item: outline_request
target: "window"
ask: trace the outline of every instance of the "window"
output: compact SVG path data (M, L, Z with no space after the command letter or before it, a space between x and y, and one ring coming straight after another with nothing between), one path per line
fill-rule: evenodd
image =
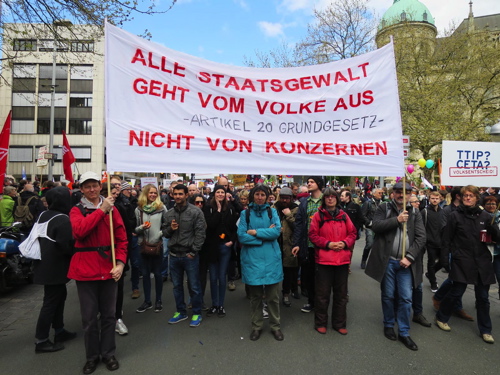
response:
M70 100L70 107L92 107L92 97L71 97Z
M37 40L35 39L14 39L13 46L14 51L36 51L37 49Z
M92 121L90 120L82 120L78 119L80 120L70 120L69 123L69 134L80 134L91 135L92 133Z
M406 11L405 13L404 10L401 14L401 21L406 21L407 19Z
M37 66L33 64L15 64L13 70L13 76L16 78L36 78Z
M50 132L50 119L38 119L37 124L37 134L49 134ZM54 122L54 134L62 134L62 130L65 130L66 126L66 120L64 119L55 119Z
M77 163L80 162L91 162L91 147L85 146L75 146L71 145L71 149L75 158ZM54 146L54 153L58 156L54 156L56 157L56 161L61 162L62 162L62 147L60 146Z
M31 146L26 147L20 146L13 146L9 148L9 162L33 162L33 147Z
M32 134L35 132L34 129L34 120L14 120L13 118L11 126L11 133L14 134Z
M423 21L427 22L428 20L428 15L426 11L424 11L423 16Z
M92 41L72 41L70 45L71 51L74 52L93 52L94 50L94 42Z
M93 78L93 66L91 65L72 65L70 68L71 80L92 80Z
M61 41L54 41L53 39L49 39L47 40L40 40L39 43L39 51L42 52L52 52L54 47L54 43L56 46L56 50L59 51L67 51L69 50L68 43Z

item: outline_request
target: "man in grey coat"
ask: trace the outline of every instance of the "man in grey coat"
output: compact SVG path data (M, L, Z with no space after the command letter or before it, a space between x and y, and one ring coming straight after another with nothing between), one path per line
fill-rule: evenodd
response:
M365 273L381 283L381 295L384 320L384 335L391 340L397 339L394 329L394 325L397 320L398 326L399 340L407 347L412 350L419 350L409 335L410 321L412 306L412 288L422 284L422 265L418 260L426 241L425 230L420 213L416 210L405 208L403 204L403 183L399 182L394 185L394 199L390 202L380 204L374 214L372 229L375 234L374 244L366 268ZM411 194L411 186L406 183L406 202L408 202ZM403 234L403 228L406 221L406 233ZM403 241L405 241L405 251L403 255Z

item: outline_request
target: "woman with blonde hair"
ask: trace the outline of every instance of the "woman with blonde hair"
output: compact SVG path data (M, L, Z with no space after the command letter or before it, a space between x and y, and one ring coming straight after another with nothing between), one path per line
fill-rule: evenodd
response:
M138 200L138 205L135 211L137 226L135 230L138 236L138 242L141 253L144 296L144 303L135 311L141 313L152 308L151 293L151 282L150 273L154 273L156 298L154 307L156 312L162 311L162 294L163 280L161 272L161 268L163 259L163 243L162 238L167 220L166 215L168 211L160 199L157 188L151 184L147 184L143 189Z

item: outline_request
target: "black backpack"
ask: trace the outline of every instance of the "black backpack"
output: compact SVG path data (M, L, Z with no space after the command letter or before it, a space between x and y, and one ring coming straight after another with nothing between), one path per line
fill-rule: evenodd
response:
M31 227L34 222L34 217L29 208L29 203L34 199L39 199L35 196L33 196L28 199L24 205L22 203L21 197L18 195L17 200L18 205L14 211L13 215L16 222L21 222L23 225L23 227Z

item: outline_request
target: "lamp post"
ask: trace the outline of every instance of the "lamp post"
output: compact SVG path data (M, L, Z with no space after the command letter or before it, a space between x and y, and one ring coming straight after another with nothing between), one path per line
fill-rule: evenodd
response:
M493 141L496 142L500 142L500 122L491 127L490 131L490 135Z
M55 99L56 77L56 68L57 46L57 27L62 26L68 27L72 26L71 21L67 20L55 20L52 25L53 25L53 32L54 36L53 45L52 77L51 84L51 105L50 112L49 135L49 153L53 155L54 151L53 149L54 143L54 133L55 111ZM53 180L53 159L49 160L48 167L48 179L49 181Z

